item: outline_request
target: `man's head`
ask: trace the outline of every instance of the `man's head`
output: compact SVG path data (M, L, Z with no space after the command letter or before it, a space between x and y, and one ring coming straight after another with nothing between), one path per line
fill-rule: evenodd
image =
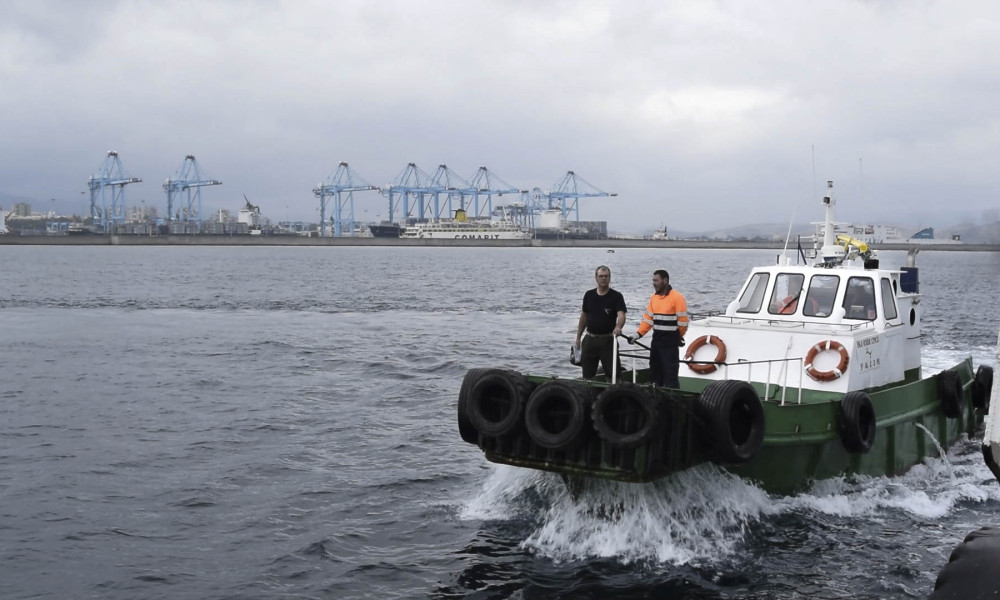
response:
M595 279L599 287L607 287L610 283L611 277L611 273L609 267L602 265L595 268Z
M652 281L653 287L657 294L662 294L666 292L669 284L669 275L667 271L659 268L658 270L654 271Z

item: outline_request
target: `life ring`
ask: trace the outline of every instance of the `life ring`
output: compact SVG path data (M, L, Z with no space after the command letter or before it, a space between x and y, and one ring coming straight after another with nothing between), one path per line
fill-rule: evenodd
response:
M808 375L816 381L825 382L840 378L844 373L849 363L849 356L847 350L842 344L835 340L828 340L816 344L810 348L805 357L805 369ZM817 355L828 350L832 350L840 353L840 360L837 366L830 370L824 371L820 371L813 366L814 361Z
M980 365L977 370L973 380L972 394L973 404L976 408L987 411L990 405L994 371L992 367L984 365Z
M490 369L469 387L467 399L468 418L475 429L481 434L491 437L499 437L517 430L522 424L521 419L525 403L532 386L523 375L514 371L499 369Z
M725 344L718 336L704 335L694 340L690 345L684 357L688 367L697 374L708 374L718 370L718 363L724 363L727 356L727 349ZM717 353L713 363L691 363L691 361L699 349L708 344L714 345L717 349Z
M472 444L478 444L478 432L473 425L468 415L468 397L470 388L486 373L492 370L487 368L475 368L469 370L463 379L459 393L457 407L457 412L459 432L463 441Z
M529 398L525 411L525 427L532 440L540 446L552 450L563 451L576 449L586 440L591 430L588 422L590 406L593 398L589 387L576 383L560 380L551 380L538 386Z
M865 454L869 452L874 444L876 433L876 418L873 404L870 398L866 393L859 391L853 391L845 394L840 404L840 435L843 446L849 453L860 454Z
M794 296L786 296L780 303L778 313L785 315L794 313L797 308L798 300L798 295Z
M619 448L634 448L650 440L659 428L661 417L655 398L647 388L634 383L623 383L608 387L596 397L591 409L591 417L594 429L600 438Z
M712 383L704 389L698 399L697 412L703 423L706 445L706 451L712 461L718 464L740 464L748 462L762 446L765 432L765 419L761 400L755 389L749 383L738 380L721 380Z
M797 309L799 301L799 295L792 296L790 295L781 300L778 306L778 314L787 315L794 314ZM809 306L812 310L813 315L819 311L819 303L813 298L809 298Z
M957 418L961 417L964 403L962 383L958 373L952 369L941 371L937 376L938 382L938 396L943 410L946 417L951 418Z

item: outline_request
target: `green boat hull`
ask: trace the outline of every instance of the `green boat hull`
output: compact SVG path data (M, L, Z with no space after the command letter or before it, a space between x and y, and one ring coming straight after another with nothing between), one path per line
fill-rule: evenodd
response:
M897 476L928 457L938 456L954 442L980 428L985 410L973 406L973 365L970 357L948 370L957 381L950 411L942 397L940 375L921 380L918 371L908 372L902 383L864 391L874 411L874 434L861 449L844 440L850 425L841 407L843 394L811 390L783 390L779 387L733 382L730 388L741 386L745 398L751 386L764 415L756 418L763 436L752 445L752 456L746 456L736 446L727 453L718 451L725 443L725 425L712 427L703 396L712 381L682 377L680 390L667 390L642 383L649 374L644 370L635 372L636 384L625 384L629 393L649 395L648 419L654 423L640 443L617 443L591 431L581 431L575 440L546 437L545 420L538 419L536 402L527 398L546 385L566 390L577 400L555 402L550 427L556 431L568 424L580 425L579 409L569 410L573 404L598 406L594 400L611 387L603 381L563 380L503 372L519 386L477 384L476 377L498 377L497 370L477 369L469 372L459 397L459 425L463 439L480 447L491 462L559 473L568 481L580 478L600 478L634 482L650 482L709 460L775 494L791 494L806 489L814 481L845 475ZM494 414L509 426L507 431L495 431L480 413L470 422L470 414L492 403L507 403ZM600 429L594 415L587 415L585 428ZM738 410L729 417L734 423L745 417ZM623 377L630 381L633 374L627 371ZM756 435L743 428L741 435ZM550 443L538 444L539 437Z

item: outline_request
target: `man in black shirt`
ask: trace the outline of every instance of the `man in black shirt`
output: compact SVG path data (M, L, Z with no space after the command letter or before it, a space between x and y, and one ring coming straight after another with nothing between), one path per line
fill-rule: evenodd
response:
M580 361L584 379L593 379L596 375L598 360L603 366L606 377L610 380L613 367L613 345L616 337L620 334L626 318L626 306L623 295L610 287L611 274L608 266L600 265L595 271L597 288L589 290L584 295L575 344L581 351ZM582 337L585 330L588 336Z

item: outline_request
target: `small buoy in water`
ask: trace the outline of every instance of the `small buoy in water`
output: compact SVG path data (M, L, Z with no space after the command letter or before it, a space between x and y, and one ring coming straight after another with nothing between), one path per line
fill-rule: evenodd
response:
M608 248L607 253L615 253L615 250L613 249L609 249Z

